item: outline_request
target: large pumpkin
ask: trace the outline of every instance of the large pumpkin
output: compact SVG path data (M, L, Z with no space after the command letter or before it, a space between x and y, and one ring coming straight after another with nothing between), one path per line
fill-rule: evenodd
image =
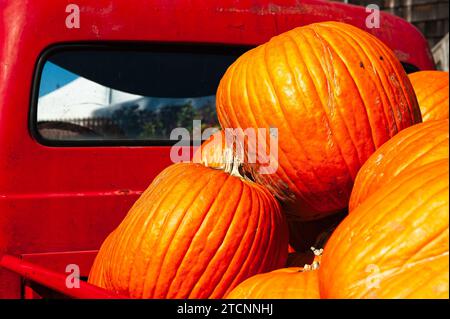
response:
M419 71L409 75L409 77L417 97L423 120L424 121L445 119L449 119L449 73L442 71Z
M313 246L321 247L326 242L327 236L344 217L347 212L343 212L315 220L307 221L298 220L297 218L288 218L287 222L289 230L289 241L292 248L297 252L310 252L310 247ZM209 167L226 169L233 160L233 150L235 147L232 140L228 140L223 129L214 134L207 140L206 140L196 152L194 156L194 161Z
M439 120L418 124L404 130L387 142L381 147L367 160L358 173L350 199L349 207L350 213L372 194L387 184L398 175L407 170L424 165L431 162L449 157L449 124L448 120Z
M318 272L317 270L304 271L303 267L291 267L276 270L271 272L257 275L250 278L240 284L229 293L226 297L228 299L320 299L319 289Z
M338 226L325 247L319 272L321 296L327 298L449 298L449 173L448 159L443 159L405 172L398 176L367 199Z
M133 298L221 298L236 285L250 276L282 267L286 263L288 245L287 227L276 200L266 189L254 183L218 170L191 163L179 163L166 168L152 183L133 206L123 221L110 235L101 247L90 274L89 282Z
M216 101L218 117L222 128L254 128L278 128L278 169L275 174L264 174L264 164L255 169L257 180L276 192L277 196L284 201L288 211L304 220L319 218L342 210L347 206L354 179L360 167L375 150L401 130L421 121L420 111L409 80L400 63L389 48L373 36L353 26L336 22L322 22L294 29L273 38L268 42L243 54L227 70L218 87Z

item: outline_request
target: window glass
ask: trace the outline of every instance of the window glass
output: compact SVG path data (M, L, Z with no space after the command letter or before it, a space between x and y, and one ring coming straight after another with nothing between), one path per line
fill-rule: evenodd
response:
M169 141L171 130L182 126L192 132L193 120L201 120L202 129L219 126L215 109L215 93L220 80L229 65L248 48L208 46L180 46L160 45L136 49L113 47L65 48L50 54L44 62L40 76L36 116L36 128L39 136L45 140L68 141L127 141Z

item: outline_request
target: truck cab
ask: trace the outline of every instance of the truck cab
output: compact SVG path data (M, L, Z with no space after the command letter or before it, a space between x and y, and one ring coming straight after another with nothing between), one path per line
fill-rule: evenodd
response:
M187 1L141 0L78 0L76 6L65 0L48 0L36 1L6 0L0 2L0 257L6 257L0 265L0 298L36 298L62 296L89 297L89 293L77 294L55 288L55 274L67 274L71 265L77 265L81 279L87 276L96 253L104 239L120 222L136 199L160 171L171 164L170 149L180 138L170 133L177 127L192 128L194 120L201 121L202 128L218 126L215 110L215 90L227 67L242 53L287 30L312 23L331 20L346 22L372 33L392 49L408 72L435 68L426 39L407 21L385 13L379 13L380 25L374 28L367 24L367 18L372 12L362 7L320 0ZM36 270L33 274L25 271L25 267Z

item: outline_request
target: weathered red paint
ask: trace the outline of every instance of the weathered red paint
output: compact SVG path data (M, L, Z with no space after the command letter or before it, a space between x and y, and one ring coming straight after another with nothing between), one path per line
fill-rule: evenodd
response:
M20 255L33 253L97 249L105 237L120 221L138 195L162 169L170 164L168 147L49 147L41 145L32 138L28 130L31 86L37 59L44 49L56 43L87 41L150 41L200 43L244 44L257 45L282 32L294 27L320 21L339 20L364 28L367 14L363 8L338 3L315 0L283 0L273 1L261 0L223 1L187 0L168 1L162 0L76 0L81 10L81 29L69 29L65 27L66 6L74 1L67 0L5 0L0 2L0 254ZM434 65L425 40L417 30L404 20L382 13L381 28L368 30L381 39L396 52L400 59L423 69L433 69ZM21 281L19 276L0 268L0 298L19 298Z

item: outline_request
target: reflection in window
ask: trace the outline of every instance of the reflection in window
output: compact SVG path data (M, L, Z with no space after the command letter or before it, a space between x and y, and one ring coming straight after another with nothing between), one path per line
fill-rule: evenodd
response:
M193 120L201 120L202 129L218 126L215 108L215 90L225 70L243 51L225 51L200 52L187 49L175 51L167 49L152 51L94 50L70 51L54 54L45 64L41 72L37 113L37 130L44 139L52 140L168 140L173 128L182 127L192 131Z

